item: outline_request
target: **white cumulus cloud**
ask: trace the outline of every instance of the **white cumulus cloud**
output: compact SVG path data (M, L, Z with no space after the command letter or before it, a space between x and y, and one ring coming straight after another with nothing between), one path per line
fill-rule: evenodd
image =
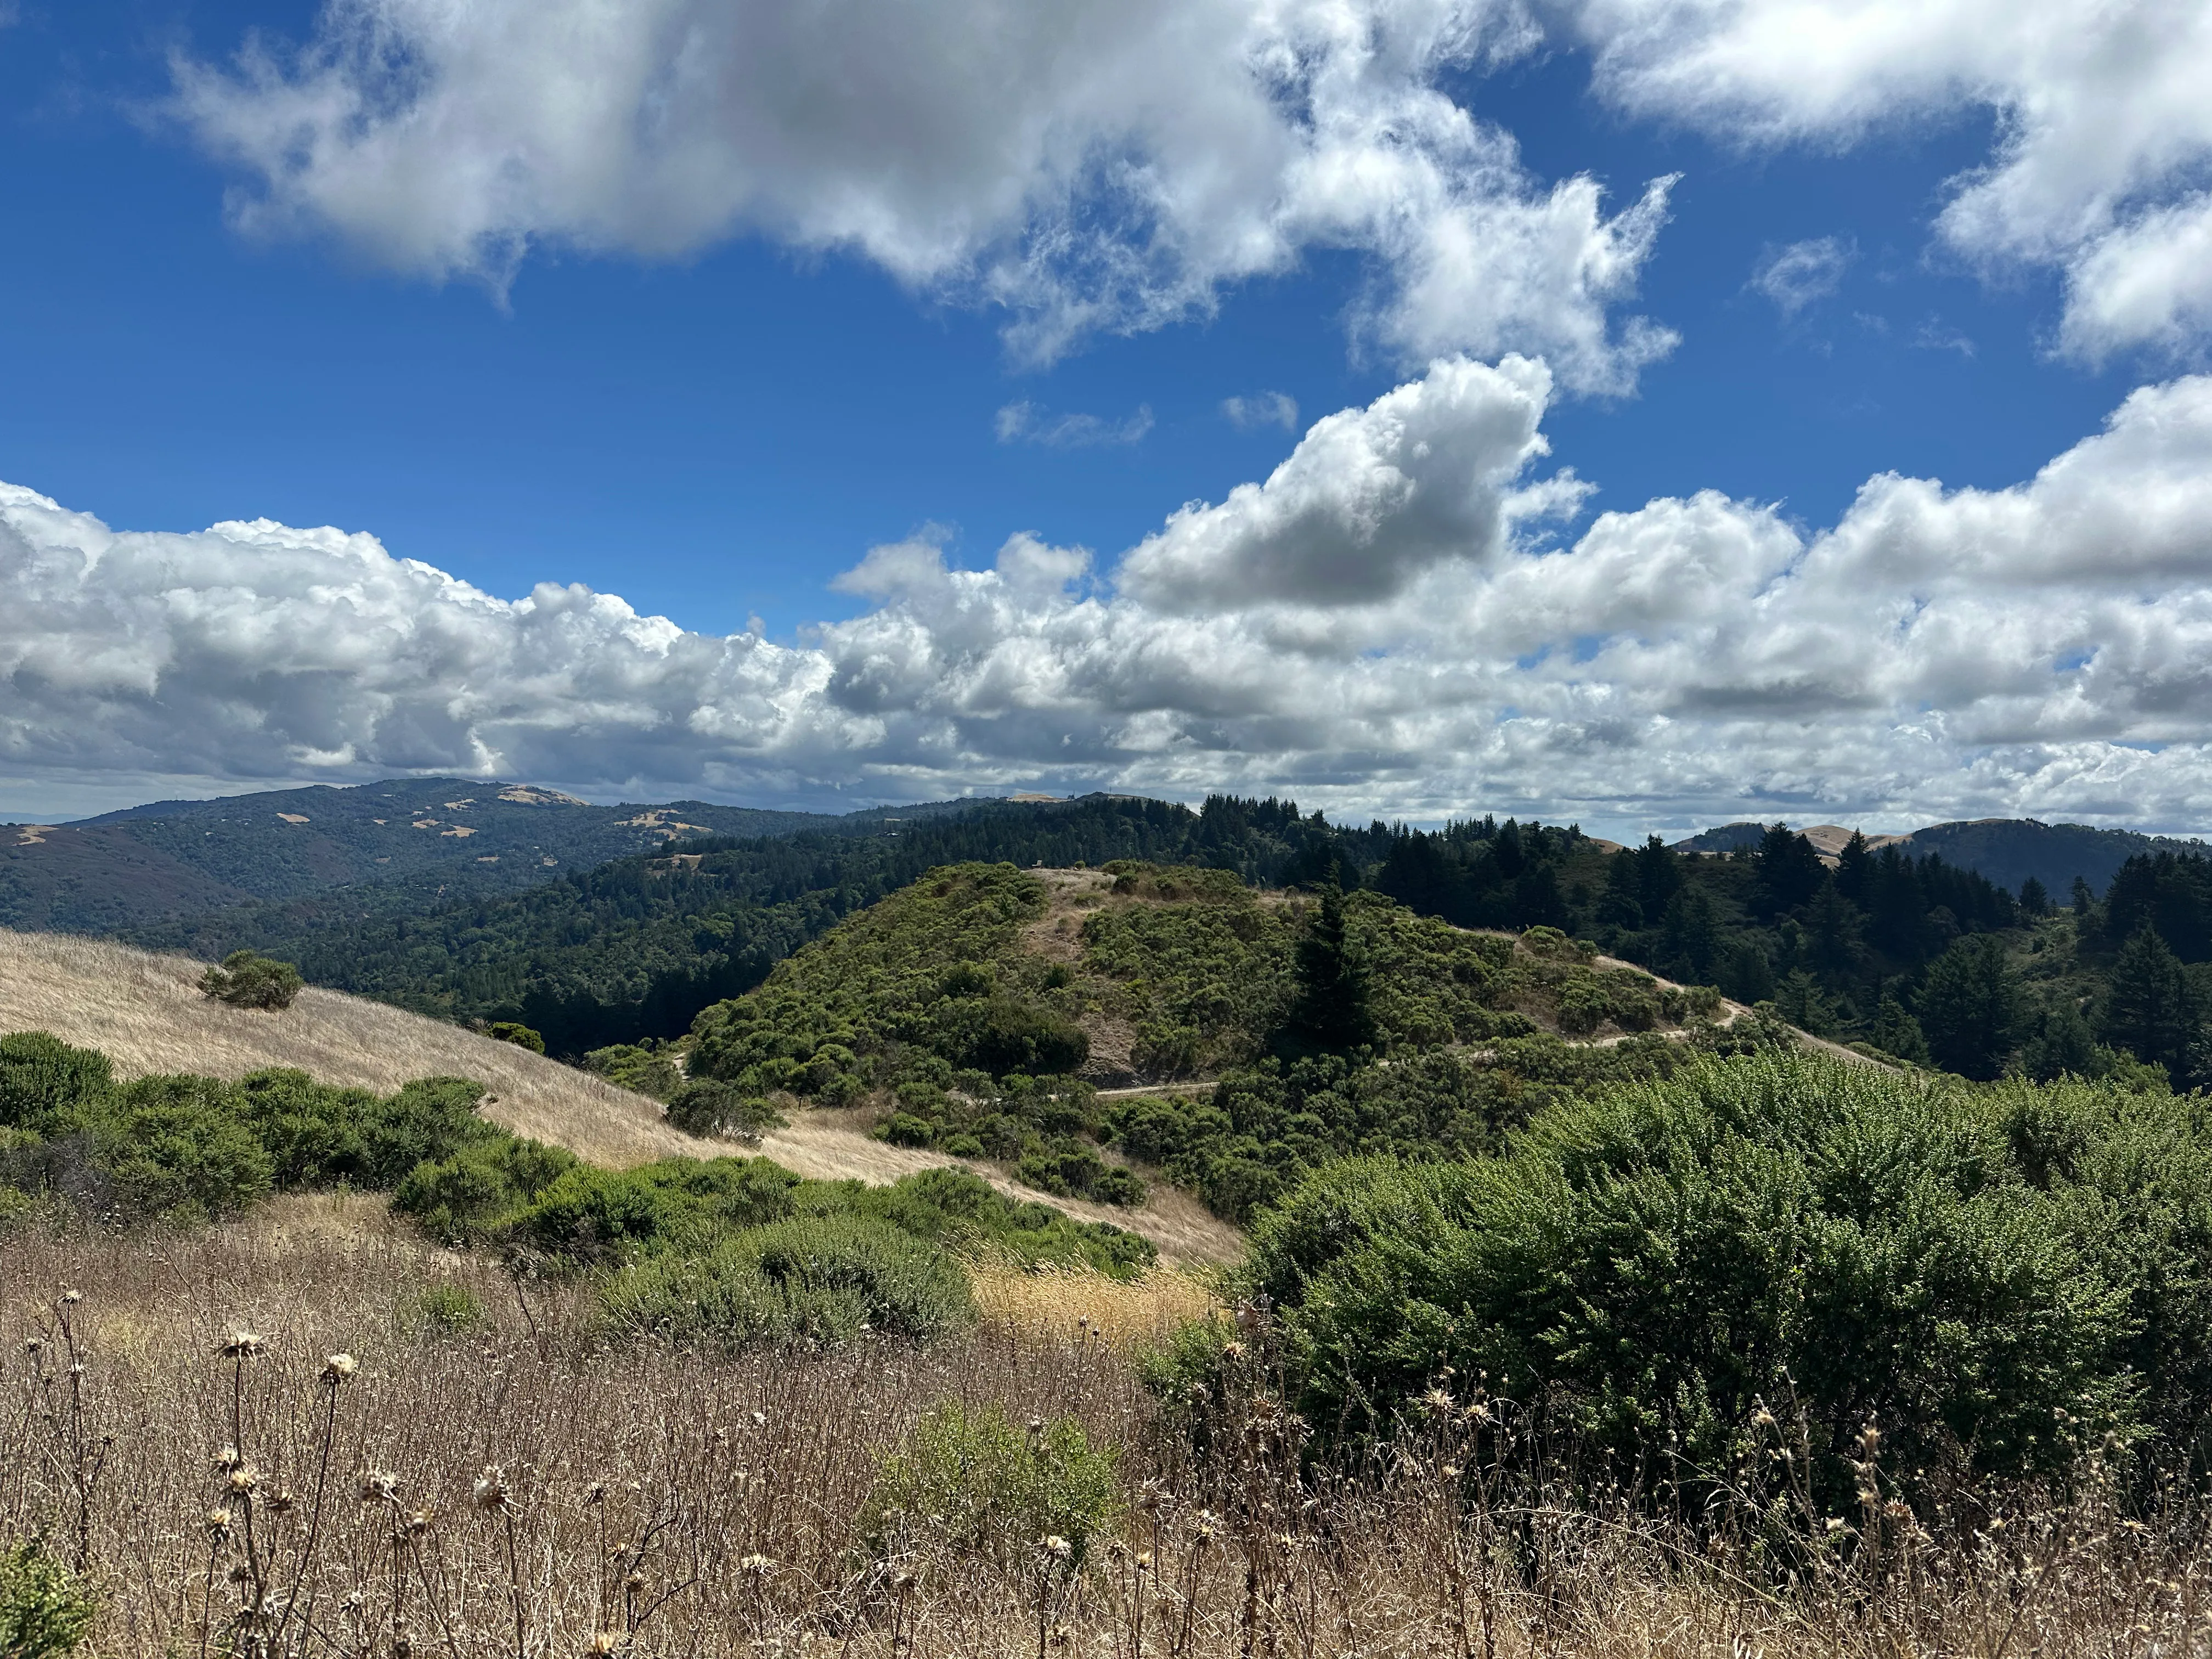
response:
M2212 8L2190 0L1573 0L1567 9L1597 55L1599 88L1622 107L1697 125L1736 143L1846 145L1873 131L1980 106L1996 112L1999 137L1987 163L1958 179L1937 222L1950 246L1976 262L2048 264L2064 271L2069 289L2060 343L2090 362L2139 346L2192 354L2212 326L2212 200L2203 191L2212 149Z
M1528 172L1510 135L1476 119L1443 88L1448 77L1534 49L1540 37L1516 0L330 0L307 45L287 51L252 40L227 64L179 59L174 108L189 130L247 180L232 198L237 221L266 234L331 233L399 270L505 283L533 244L674 258L744 233L866 257L919 290L1007 308L1015 352L1044 362L1095 330L1144 329L1211 309L1224 285L1291 269L1308 248L1349 248L1371 256L1380 280L1358 320L1364 336L1417 362L1445 352L1544 351L1569 386L1620 392L1674 337L1648 321L1611 326L1664 219L1664 179L1611 217L1588 176L1546 184Z
M1808 533L1769 506L1708 492L1602 514L1563 545L1527 533L1534 518L1573 519L1589 487L1543 465L1544 371L1527 361L1448 359L1370 404L1319 421L1270 477L1173 514L1156 533L1102 568L1087 551L1017 535L987 570L950 568L938 532L873 550L836 585L869 607L794 644L701 635L579 586L499 599L358 535L252 521L185 534L118 531L23 489L0 489L0 751L14 777L70 784L110 773L343 781L414 770L523 777L601 794L653 789L826 800L843 790L907 799L1016 784L1163 791L1289 790L1307 804L1425 815L1493 808L1620 824L1774 813L1899 822L2018 811L2201 830L2212 819L2212 377L2186 377L2134 392L2096 432L2011 488L1975 490L1889 473L1869 480L1836 525Z

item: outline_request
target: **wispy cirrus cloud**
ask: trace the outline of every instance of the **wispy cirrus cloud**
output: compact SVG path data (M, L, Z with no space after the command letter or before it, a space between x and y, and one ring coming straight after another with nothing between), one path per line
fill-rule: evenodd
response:
M1002 406L994 416L994 431L1000 444L1026 443L1058 449L1130 446L1140 441L1152 429L1155 421L1149 404L1142 404L1121 420L1109 420L1092 414L1079 412L1054 413L1031 401L1021 400Z
M1798 241L1765 252L1755 266L1748 285L1773 303L1785 319L1792 319L1811 305L1839 291L1844 274L1856 256L1856 246L1833 236Z
M1297 431L1298 406L1294 398L1278 391L1264 391L1245 395L1232 396L1222 401L1222 414L1231 424L1243 430L1276 426L1287 433Z

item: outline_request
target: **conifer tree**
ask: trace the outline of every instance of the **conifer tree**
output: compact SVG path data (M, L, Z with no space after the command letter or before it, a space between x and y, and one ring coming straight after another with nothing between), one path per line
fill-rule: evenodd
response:
M1877 1009L1869 1038L1874 1046L1900 1060L1923 1066L1929 1062L1928 1042L1918 1022L1892 991L1885 991Z
M1333 872L1320 889L1317 915L1297 945L1296 963L1297 994L1291 1024L1294 1031L1311 1043L1328 1049L1347 1049L1371 1041L1374 1034L1369 1003L1370 988L1367 970L1346 938L1344 893Z
M2112 970L2104 1024L2106 1040L2130 1051L2144 1061L2164 1066L2176 1087L2189 1087L2203 1018L2191 982L2179 959L2154 928L2146 925L2138 928L2118 954Z
M1998 1077L2017 1040L2021 1017L2021 992L2017 975L2006 958L2002 939L1986 934L1959 939L1929 966L1917 1000L1919 1018L1936 1065L1970 1078L1989 1079Z

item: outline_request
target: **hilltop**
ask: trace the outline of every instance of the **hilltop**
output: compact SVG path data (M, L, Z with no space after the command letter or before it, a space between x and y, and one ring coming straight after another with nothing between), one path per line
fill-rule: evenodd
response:
M1163 1180L1191 1189L1224 1218L1245 1219L1305 1169L1345 1152L1488 1150L1541 1102L1589 1083L1669 1074L1683 1055L1794 1043L1795 1035L1705 988L1666 981L1545 927L1515 934L1460 928L1368 891L1334 899L1255 888L1230 872L1120 860L1098 870L969 864L945 867L846 921L780 964L756 991L703 1010L692 1032L691 1073L727 1082L738 1096L868 1112L886 1139L1005 1167L1045 1191L1133 1204ZM1334 935L1349 967L1344 1042L1332 1042L1312 1006L1315 952Z

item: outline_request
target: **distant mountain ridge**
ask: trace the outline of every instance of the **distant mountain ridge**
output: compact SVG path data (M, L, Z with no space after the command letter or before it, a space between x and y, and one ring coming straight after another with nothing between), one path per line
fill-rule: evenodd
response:
M417 912L441 898L504 896L679 839L702 836L781 837L804 830L872 833L888 822L963 807L963 802L872 809L846 815L762 810L687 800L656 805L596 805L538 785L434 777L349 787L318 786L197 801L161 801L68 823L0 825L0 927L106 933L138 928L164 918L346 890L362 911Z
M1900 836L1869 836L1870 847L1894 844L1916 857L1934 854L2014 892L2032 876L2063 902L2077 875L2100 896L2113 875L2129 858L2161 853L2212 857L2212 844L2201 840L2146 835L2139 832L2033 820L1994 818L1938 823ZM1768 827L1764 823L1741 822L1721 826L1673 843L1675 851L1719 854L1756 845ZM1791 825L1831 859L1850 838L1850 830L1841 825Z

